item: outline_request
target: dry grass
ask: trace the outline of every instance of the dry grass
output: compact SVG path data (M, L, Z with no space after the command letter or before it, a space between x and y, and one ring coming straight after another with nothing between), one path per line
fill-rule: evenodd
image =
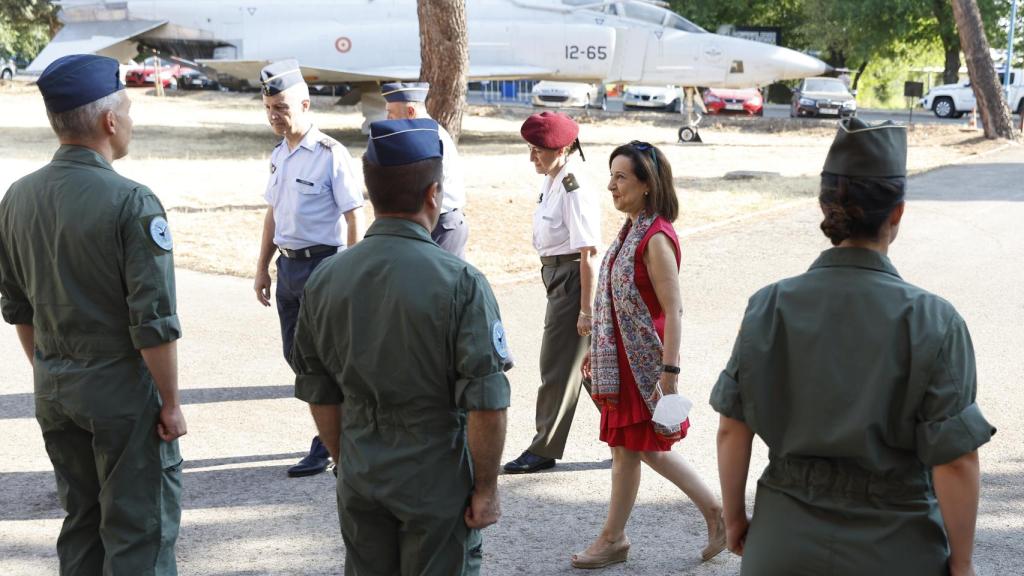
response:
M180 93L159 100L142 89L131 89L135 135L130 156L116 164L120 172L153 188L168 208L175 236L177 265L188 269L247 277L253 275L262 221L269 152L277 140L267 127L258 94ZM682 208L677 227L681 231L814 196L818 174L835 130L828 122L776 120L716 119L705 122L704 145L676 145L678 118L670 115L611 115L598 113L581 119L581 138L589 162L576 162L575 171L589 193L602 195L604 237L610 240L623 221L604 192L608 154L618 144L639 138L661 147L673 164ZM530 110L471 107L466 117L460 150L464 163L469 202L466 211L472 228L466 257L498 283L536 274L537 259L531 243L532 216L540 180L528 160L518 127ZM48 127L41 99L34 87L16 83L0 88L3 134L0 144L0 189L47 162L56 146ZM995 145L952 126L918 126L911 132L909 161L912 171L927 170L988 149ZM314 98L317 125L346 145L357 159L365 150L365 137L358 131L363 117L354 108L334 106L332 98ZM736 170L769 172L774 175L750 180L725 180L723 175ZM367 221L372 217L372 208L366 207Z

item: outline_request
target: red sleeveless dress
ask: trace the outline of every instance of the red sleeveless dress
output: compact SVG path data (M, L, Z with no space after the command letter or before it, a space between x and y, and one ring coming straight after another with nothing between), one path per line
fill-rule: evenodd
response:
M638 389L623 346L620 330L613 313L613 319L617 344L620 388L618 405L602 407L600 431L600 439L613 447L621 446L634 451L668 451L678 439L668 439L656 433L651 420L652 416ZM648 243L653 236L659 233L664 234L673 242L678 270L680 259L680 247L678 238L672 224L659 215L653 223L637 248L634 281L654 321L659 338L664 338L665 315L659 303L646 267L643 261L643 255ZM689 424L688 418L681 426L681 438L685 437Z

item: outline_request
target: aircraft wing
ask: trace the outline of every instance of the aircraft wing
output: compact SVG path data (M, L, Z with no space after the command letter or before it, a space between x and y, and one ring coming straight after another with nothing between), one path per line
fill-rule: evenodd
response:
M344 83L390 81L402 80L413 81L420 78L420 67L406 67L400 66L352 69L338 69L327 67L303 66L301 68L303 76L309 84L324 83ZM480 80L516 79L526 77L548 76L554 72L546 68L519 66L470 66L469 77L471 81ZM201 65L240 79L247 79L253 82L257 81L261 69L270 62L266 60L241 60L201 59L196 61Z
M159 21L139 20L119 20L115 21L88 21L67 23L27 68L29 74L41 74L50 63L63 56L72 54L93 53L112 57L122 61L130 60L137 52L133 39L167 24L166 20Z

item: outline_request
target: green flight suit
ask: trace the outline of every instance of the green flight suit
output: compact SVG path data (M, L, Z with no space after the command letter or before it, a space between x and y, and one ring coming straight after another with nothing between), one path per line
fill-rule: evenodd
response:
M711 405L724 416L743 421L768 445L770 462L758 482L753 518L745 546L741 573L746 576L864 576L935 576L948 573L948 544L931 481L931 467L952 461L986 443L994 432L977 405L974 354L966 324L950 303L902 280L887 257L869 249L835 248L823 252L807 273L765 287L751 297L731 357L712 392Z
M346 548L346 576L451 576L479 574L482 552L479 531L467 529L463 516L474 484L466 430L466 411L504 409L509 405L510 389L504 371L512 366L497 304L485 277L472 266L436 245L424 227L404 219L380 218L373 223L360 243L320 265L307 282L295 337L296 397L312 404L342 404L338 499L341 529Z
M14 183L0 203L0 286L3 319L12 324L31 324L34 329L34 383L36 416L55 472L58 496L67 514L57 544L61 575L176 575L174 550L180 518L181 460L177 442L163 443L155 432L161 402L152 378L138 350L179 339L171 245L163 208L150 190L117 174L106 160L89 148L61 145L50 164Z

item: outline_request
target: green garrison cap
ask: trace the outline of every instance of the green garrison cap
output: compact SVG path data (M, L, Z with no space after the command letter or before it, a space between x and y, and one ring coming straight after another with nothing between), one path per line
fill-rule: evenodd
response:
M907 133L905 127L889 121L871 125L856 117L851 117L841 121L823 168L823 172L842 176L865 177L906 177L907 143Z

